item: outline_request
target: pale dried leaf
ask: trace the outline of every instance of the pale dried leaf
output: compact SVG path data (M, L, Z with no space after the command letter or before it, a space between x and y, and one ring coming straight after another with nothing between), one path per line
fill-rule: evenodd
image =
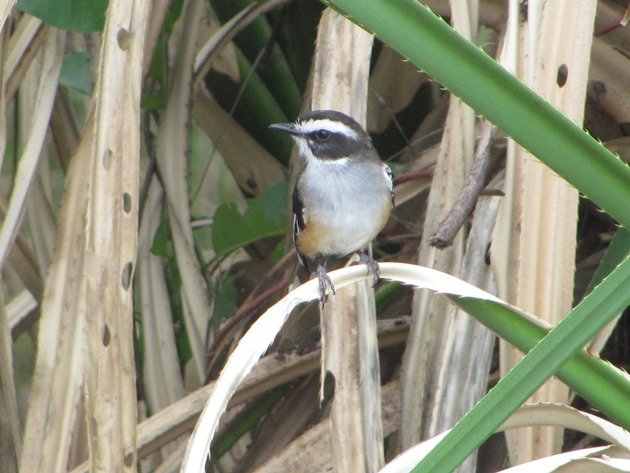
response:
M41 151L46 134L56 92L64 46L65 33L49 30L44 48L42 68L33 115L34 121L18 165L13 190L5 218L0 229L0 268L5 260L10 247L19 229L25 209L25 202L37 168Z
M572 307L577 218L578 192L532 156L520 148L510 146L508 157L506 194L511 192L500 215L502 228L507 228L508 232L497 232L494 239L496 245L493 260L498 263L501 295L512 303L527 311L538 314L554 325ZM595 3L586 1L569 3L553 2L542 2L530 5L519 52L523 69L518 71L520 77L577 124L582 122L591 48ZM514 463L558 452L562 442L562 430L544 428L508 433L508 447ZM566 402L568 398L568 387L553 379L534 394L533 399ZM506 344L502 344L502 372L506 373L521 355ZM566 82L558 81L563 68L567 72ZM512 220L507 222L509 212Z
M620 2L612 0L597 2L596 26L597 36L594 41L600 40L610 44L620 51L627 54L630 50L630 30L624 27L620 27L620 21L625 15L623 10L620 6ZM606 30L605 35L599 35L602 29Z
M141 303L142 333L144 338L143 365L144 371L143 382L148 406L152 412L156 412L184 396L184 389L175 342L173 323L165 277L163 260L151 253L151 246L161 218L163 192L155 176L151 183L145 204L139 234L136 280Z
M592 46L592 60L589 73L589 79L595 86L589 91L591 96L619 123L630 123L630 83L624 79L630 70L630 58L614 47L601 40L594 40Z
M608 421L565 405L540 403L521 407L510 416L496 431L501 431L535 425L550 425L566 427L592 434L614 444L612 451L619 456L619 449L623 449L623 455L628 456L630 444L630 435L624 430ZM389 463L378 473L388 473L407 472L423 459L445 436L450 431L446 431L430 439L415 445L404 452ZM605 452L612 447L595 447L597 448L567 453L542 459L543 464L546 461L554 462L569 458L575 453L577 458L582 458L593 453ZM533 472L548 471L535 462L532 462L503 471L529 471ZM563 463L556 463L556 467Z
M506 2L503 0L474 0L478 5L478 23L490 26L495 29L501 29L505 20L506 12ZM426 0L423 3L438 15L447 17L451 15L451 2L447 2L443 0Z
M133 315L131 283L136 255L138 216L140 98L143 48L149 2L114 0L109 5L103 36L95 94L94 142L91 151L91 167L87 177L90 183L86 227L86 253L90 257L81 274L86 282L86 395L91 467L91 471L135 471L135 455L125 458L126 451L135 447L136 427L136 398L133 341Z
M269 309L252 324L228 359L211 395L206 404L189 442L183 465L182 471L191 473L201 471L209 453L209 448L220 418L225 411L228 402L239 385L271 343L289 316L292 309L301 303L319 298L319 288L317 279L313 279L295 289ZM428 268L408 264L383 262L380 266L382 278L395 280L407 284L448 294L482 299L502 303L498 298L450 275ZM369 278L364 265L358 265L334 271L329 274L334 286L339 289Z
M285 449L255 471L255 473L281 473L285 472L300 473L323 473L332 471L332 458L330 446L331 439L330 434L330 419L325 419L312 427L297 438ZM400 420L400 399L398 383L394 381L383 386L381 401L383 417L383 432L385 436L392 434L398 427Z
M446 336L454 330L456 309L443 298L426 291L416 291L413 300L411 335L404 354L401 376L401 390L403 414L401 418L401 443L403 448L415 444L422 438L434 435L439 431L433 412L441 413L441 406L437 405L441 388L438 373L448 371L445 353L449 348L447 343L454 343ZM438 250L429 244L429 238L449 212L463 184L474 155L474 131L475 112L458 99L451 97L442 142L433 175L418 257L418 264L430 267L455 275L460 273L464 247L464 234L460 231L454 240L453 245L443 250ZM460 3L460 8L452 8L454 26L468 38L473 30L471 12ZM417 366L423 366L419 372Z
M8 420L7 425L3 422L0 428L3 432L0 435L10 437L13 442L13 453L12 457L14 462L19 458L22 448L22 434L20 422L18 415L18 407L13 365L12 340L8 312L5 306L3 293L0 290L0 389L1 387L0 397L2 404L0 408ZM5 429L9 430L8 435Z
M210 67L213 60L220 54L222 54L223 48L240 32L255 20L270 10L280 6L291 0L269 0L261 3L253 3L244 8L235 15L227 22L215 31L211 37L204 43L195 57L194 66L195 75L200 76L205 76ZM233 60L228 62L232 71L232 78L239 72L233 67L235 61Z
M182 283L182 303L185 323L193 357L195 384L201 384L205 376L205 348L204 337L211 312L207 297L207 285L201 273L201 267L196 255L190 220L189 196L187 176L188 172L187 158L191 95L191 83L193 75L193 66L199 20L204 14L205 3L200 0L189 0L185 4L174 46L178 52L173 82L165 110L162 115L156 138L156 153L166 196L171 233L175 249L177 264Z
M226 76L235 83L241 83L241 73L238 65L237 56L238 47L231 41L220 47L210 62L210 69ZM221 26L216 16L216 13L211 11L206 21L200 24L200 42L205 46L211 39ZM201 65L197 73L198 78L207 75L207 68ZM197 59L199 57L201 50L197 54Z
M7 76L3 62L0 62L0 109L4 112L0 114L0 169L2 169L2 164L6 149L7 139L7 114L5 111L7 110L6 95L6 86ZM2 58L6 57L8 49L8 28L2 28L0 31L0 53ZM4 20L2 19L2 25L4 25Z
M430 189L431 183L431 175L410 180L396 185L395 190L395 201L397 206L400 206L404 203L412 199L422 193ZM406 172L411 173L419 171L425 171L432 168L435 164L439 153L439 146L436 145L426 150L410 163Z
M264 418L253 433L253 438L247 449L244 457L240 459L240 465L247 465L248 469L253 470L277 455L284 454L288 446L312 424L313 419L319 419L322 413L319 401L319 376L313 374L307 378L293 389L289 390Z
M2 5L0 9L0 29L4 29L5 24L10 14L12 9L16 2L15 0L4 0Z
M47 272L56 234L56 222L51 210L53 206L52 199L49 152L45 141L41 151L36 173L33 177L33 181L26 202L26 221L28 225L29 246L34 254L38 273L44 276ZM38 56L26 73L20 85L20 94L16 97L18 109L18 123L21 133L28 135L32 129L32 117L36 116L37 111L35 109L38 85L41 75L42 60Z
M13 97L26 71L29 67L32 61L43 45L48 32L41 20L25 13L20 19L16 26L15 32L11 37L7 46L8 51L5 63L4 70L6 86L6 99L8 100Z
M551 422L555 425L559 425L580 432L588 434L625 449L630 453L630 433L618 426L607 420L564 404L548 403L537 403L523 406L518 411L518 416L505 422L506 428L513 428L524 425L547 425Z
M7 263L14 269L20 280L21 284L28 289L37 301L41 301L43 289L43 283L42 278L36 266L36 259L31 251L29 246L24 236L18 234L14 243L11 248L8 256ZM6 204L0 196L0 221L4 216L4 208Z
M331 430L333 462L336 471L374 471L382 465L384 460L380 405L380 385L378 349L376 341L376 316L372 289L365 283L339 290L321 312L322 363L321 376L322 396L326 377L330 377L336 386L331 408ZM349 114L365 127L366 120L369 72L369 66L373 41L372 36L332 9L328 9L323 12L319 25L312 70L311 109L333 109Z
M138 458L144 458L192 429L209 396L215 388L215 383L208 383L141 422L138 428ZM320 351L316 350L303 355L285 354L281 359L275 354L268 355L259 361L237 390L232 400L234 405L241 404L274 388L295 380L307 374L313 374L319 367ZM408 327L408 317L379 322L379 339L382 341L378 344L383 348L403 343L407 339ZM87 462L75 469L72 473L84 473L90 470Z
M26 424L24 442L30 447L23 451L20 461L20 471L67 472L67 464L82 379L84 347L85 311L79 301L85 300L85 281L76 275L85 262L85 222L87 207L88 184L85 178L89 173L93 133L93 127L88 126L67 173L63 204L60 212L58 238L56 249L46 281L39 325L37 357Z
M473 407L486 392L488 376L491 367L495 336L489 329L461 310L458 310L453 324L446 336L444 356L444 362L437 378L438 391L435 395L432 423L437 431L442 431L451 427ZM477 201L462 263L461 276L466 282L494 293L496 289L490 267L486 262L487 252L491 242L494 225L502 198L497 196L483 196ZM495 187L500 183L495 181L489 185Z
M304 355L286 354L280 359L276 354L271 354L261 359L236 392L232 400L234 406L247 401L269 390L300 378L305 375L314 373L319 367L321 352L317 350ZM138 446L141 457L181 434L182 430L192 429L194 422L203 408L204 403L214 388L214 383L210 383L194 392L140 424ZM385 348L403 343L407 337L409 325L409 318L402 318L379 321L379 347Z
M195 96L193 103L193 114L197 122L213 143L233 175L240 188L251 194L255 195L281 181L284 176L284 171L280 163L275 159L220 106L214 98L199 90Z
M367 122L371 132L382 133L390 123L393 115L407 107L422 85L430 80L426 75L418 70L415 65L403 58L393 49L385 47L378 56L370 76L370 90L368 96Z
M31 244L37 261L37 269L40 274L47 274L51 256L54 248L57 224L55 216L52 213L52 203L44 186L45 173L43 173L41 167L47 167L47 161L40 163L40 171L31 189L31 194L27 204L27 218ZM48 152L44 155L48 158Z
M617 458L614 457L614 450L606 447L593 447L591 448L576 450L546 457L503 470L502 473L557 473L561 472L574 473L601 473L630 472L630 460Z
M31 293L27 290L23 290L16 296L12 298L6 306L6 311L11 332L25 317L38 307L37 302Z

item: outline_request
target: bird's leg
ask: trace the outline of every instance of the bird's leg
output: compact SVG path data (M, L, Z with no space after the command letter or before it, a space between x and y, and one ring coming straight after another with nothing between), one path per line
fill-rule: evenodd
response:
M334 295L335 293L335 289L331 279L330 278L327 273L324 264L318 263L316 271L319 283L320 295L321 307L324 308L325 303L327 299L327 293L326 295L327 285L331 290Z
M378 262L371 257L371 256L364 252L359 252L359 264L365 264L368 268L368 275L370 272L373 276L373 286L377 284L379 280L380 276L380 270Z

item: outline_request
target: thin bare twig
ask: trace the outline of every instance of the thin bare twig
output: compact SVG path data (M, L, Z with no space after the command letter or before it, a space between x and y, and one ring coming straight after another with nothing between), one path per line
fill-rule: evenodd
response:
M394 176L394 185L398 185L407 182L432 176L434 171L434 166L432 166L427 168L410 171Z
M275 294L288 286L295 271L287 271L280 280L260 294L241 306L231 318L221 328L217 334L208 350L208 371L206 379L206 383L210 381L208 377L209 372L219 351L224 347L229 333L240 323L248 319L255 314L258 309Z
M493 126L489 133L485 133L478 144L477 149L472 165L471 169L463 188L462 188L453 207L444 220L439 224L437 229L429 240L430 244L440 249L446 248L452 244L454 238L476 205L477 200L485 185L491 161L490 158L492 148L496 137L497 129Z

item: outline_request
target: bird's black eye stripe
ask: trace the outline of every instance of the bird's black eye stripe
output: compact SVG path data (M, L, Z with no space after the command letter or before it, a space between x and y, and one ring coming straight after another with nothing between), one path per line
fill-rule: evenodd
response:
M343 128L339 129L333 127L332 129L325 126L307 128L303 134L313 155L319 159L337 159L355 154L360 154L367 150L366 146L371 144L366 134L364 139L360 139L356 132L350 129L346 132Z
M321 142L327 141L330 137L332 133L328 130L324 129L320 129L311 134L315 139Z

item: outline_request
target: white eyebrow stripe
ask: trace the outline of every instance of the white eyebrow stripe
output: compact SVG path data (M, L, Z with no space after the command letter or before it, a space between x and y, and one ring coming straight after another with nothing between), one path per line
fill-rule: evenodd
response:
M314 120L309 120L299 123L296 125L299 130L306 134L324 129L334 133L338 133L344 135L349 138L353 139L357 139L357 133L352 129L346 125L340 122L327 119L318 119Z

